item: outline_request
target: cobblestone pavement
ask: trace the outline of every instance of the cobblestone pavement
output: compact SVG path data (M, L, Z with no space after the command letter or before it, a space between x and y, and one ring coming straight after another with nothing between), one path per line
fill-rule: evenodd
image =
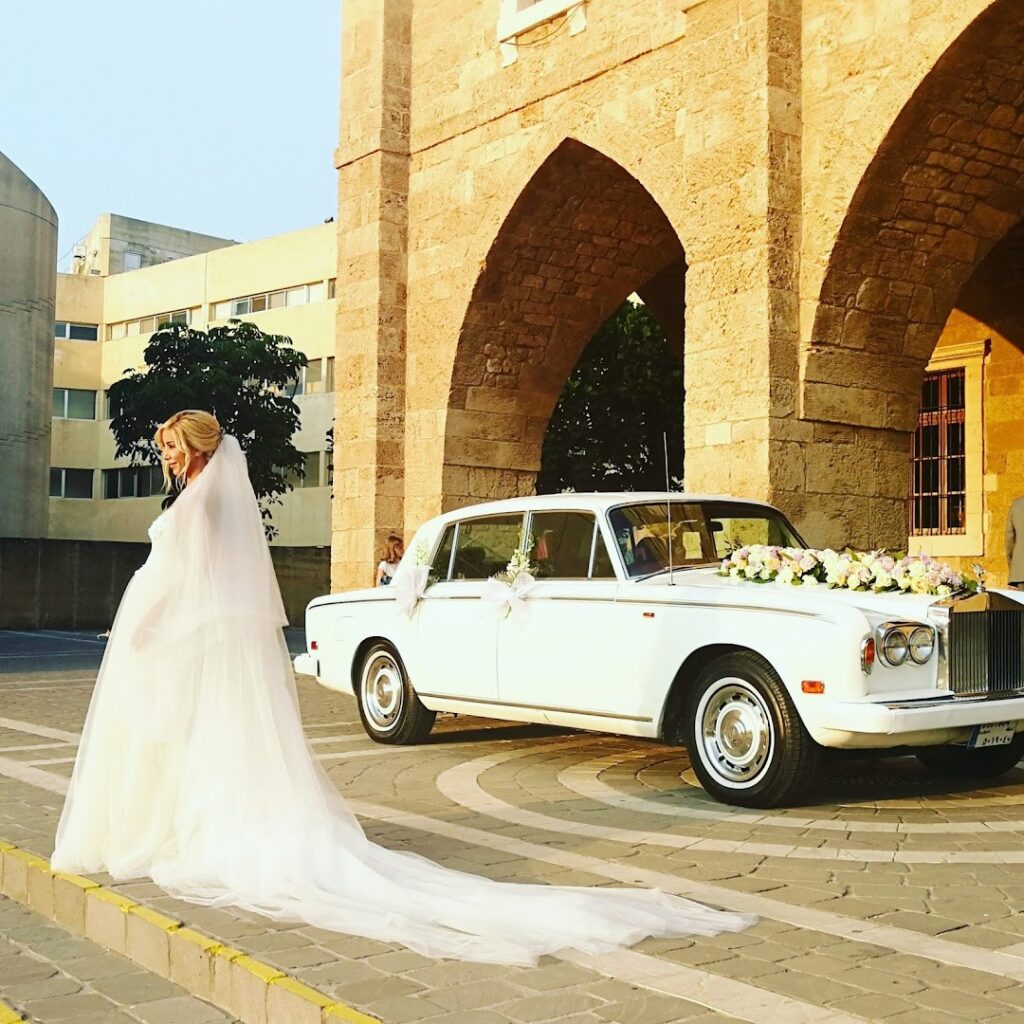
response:
M0 897L0 1000L32 1021L59 1021L74 1024L227 1024L234 1020L219 1009L190 995L177 985L151 974L132 962L62 928L6 898Z
M175 901L146 881L114 887L391 1024L420 1020L444 1024L569 1021L581 1024L743 1021L816 1024L876 1021L923 1024L983 1021L1024 1022L1024 770L973 791L932 780L913 758L830 758L810 803L798 809L745 813L708 800L695 782L685 752L640 740L442 717L429 743L415 748L380 748L363 736L353 701L299 678L303 715L313 747L375 841L499 880L581 884L642 883L761 917L751 930L714 939L648 940L632 950L602 957L549 958L530 969L431 961L399 947ZM26 665L0 676L0 837L47 857L95 672ZM0 973L0 1000L9 992L9 977ZM0 933L19 941L0 917Z

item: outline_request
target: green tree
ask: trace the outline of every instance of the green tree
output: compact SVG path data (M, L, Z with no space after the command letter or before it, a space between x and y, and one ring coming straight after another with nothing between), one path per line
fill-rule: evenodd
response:
M254 324L235 320L205 332L178 324L166 325L153 335L144 352L145 370L130 369L108 391L114 413L111 425L118 457L129 457L134 464L157 464L160 458L152 438L157 426L175 412L189 407L213 412L226 432L236 437L247 456L249 474L260 505L268 538L277 535L269 521L273 504L280 503L280 496L291 488L286 476L303 472L303 456L290 442L299 425L299 409L291 397L301 368L308 363L304 354L295 350L287 336L266 334Z
M664 433L668 439L669 469L675 488L683 474L683 372L679 360L670 349L663 331L645 306L626 301L597 331L568 379L551 418L544 440L537 493L555 493L563 491L663 490L665 486Z

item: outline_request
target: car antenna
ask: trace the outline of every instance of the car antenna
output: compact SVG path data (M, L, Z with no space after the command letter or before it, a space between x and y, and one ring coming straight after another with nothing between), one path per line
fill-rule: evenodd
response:
M663 439L665 470L666 492L666 499L668 528L669 585L674 585L673 550L670 486L669 465L667 439L667 432L663 430Z

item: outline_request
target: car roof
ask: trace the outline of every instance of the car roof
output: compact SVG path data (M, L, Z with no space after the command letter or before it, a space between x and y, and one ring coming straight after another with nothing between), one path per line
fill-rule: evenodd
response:
M669 499L674 503L729 502L777 511L774 507L763 502L739 498L730 495L677 492L599 492L579 493L575 492L519 497L467 505L447 512L435 518L437 522L446 523L471 517L507 513L520 513L531 510L538 511L579 510L600 513L622 504L662 503Z

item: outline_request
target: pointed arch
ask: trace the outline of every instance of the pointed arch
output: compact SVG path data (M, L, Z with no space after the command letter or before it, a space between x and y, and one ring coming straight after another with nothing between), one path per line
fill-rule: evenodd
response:
M656 280L677 280L680 285L677 306L662 294L662 319L672 320L674 307L681 323L683 312L682 279L686 263L683 246L661 208L639 181L606 155L574 139L566 139L545 159L518 196L494 238L475 284L460 328L449 390L444 446L443 490L446 508L482 499L532 492L546 425L568 376L597 327L629 296Z

